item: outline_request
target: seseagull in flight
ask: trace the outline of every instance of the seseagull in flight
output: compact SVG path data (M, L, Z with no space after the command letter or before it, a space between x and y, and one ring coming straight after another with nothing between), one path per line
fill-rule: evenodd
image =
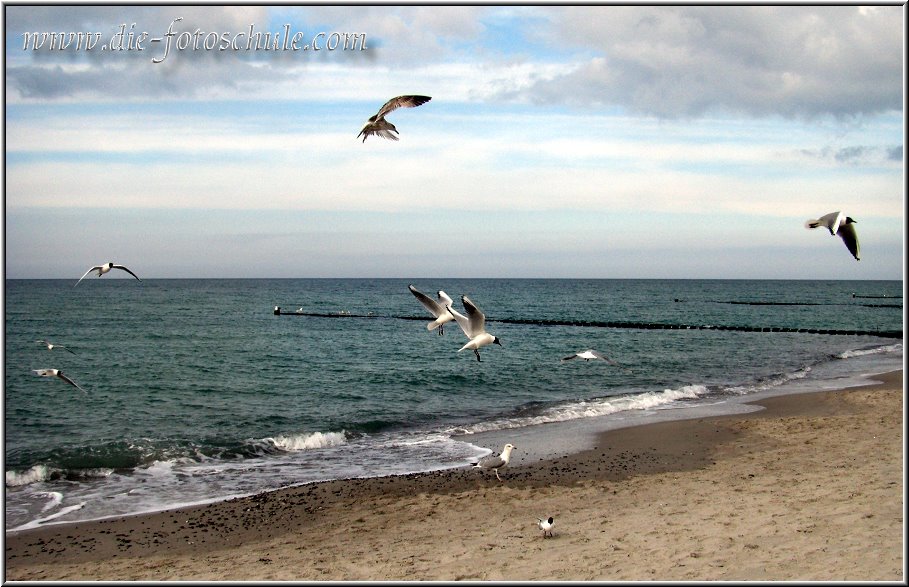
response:
M434 300L425 294L416 289L413 285L408 285L409 289L417 299L437 320L427 323L427 329L431 330L438 327L439 331L439 335L443 335L444 323L454 320L454 316L448 311L453 301L444 291L438 290L438 301Z
M57 369L38 369L36 370L31 370L35 373L40 376L47 377L57 377L69 384L79 389L84 393L88 393L86 391L59 370Z
M510 443L505 445L501 454L497 456L490 455L480 459L477 463L473 463L473 467L483 469L493 469L498 480L501 481L498 473L498 469L507 466L510 459L511 453L515 447Z
M561 360L562 362L578 358L582 358L586 361L593 359L598 359L606 361L612 364L617 364L607 357L603 355L597 351L590 349L588 349L563 358Z
M539 527L543 532L543 537L546 538L547 536L552 537L552 529L554 522L553 516L547 519L537 518Z
M113 269L120 269L125 271L140 281L142 280L125 266L116 264L109 262L102 265L92 267L83 275L74 287L78 285L90 272L97 272L98 277L109 272Z
M853 225L857 222L851 218L844 215L841 211L837 211L824 215L817 219L811 219L805 222L805 227L809 229L824 227L828 229L831 235L839 235L850 252L856 260L860 260L859 244L857 234Z
M485 316L481 310L466 296L462 295L461 299L467 314L466 317L450 307L448 309L470 341L461 348L458 352L468 349L473 350L478 361L481 361L478 348L495 343L502 347L499 338L485 332Z
M51 343L50 341L44 340L39 340L35 342L44 344L49 350L53 350L54 348L58 348L66 350L72 354L76 354L76 353L63 345Z
M631 371L619 365L618 363L593 349L588 349L588 350L577 352L574 354L562 358L560 362L565 362L577 358L581 358L588 362L591 360L602 360L610 364L621 368L630 373Z
M395 141L400 140L392 132L399 134L394 125L386 120L384 117L395 109L402 107L410 108L419 106L431 100L431 97L418 95L403 95L391 99L384 104L375 115L369 118L362 128L357 137L363 135L363 143L369 135L375 135Z

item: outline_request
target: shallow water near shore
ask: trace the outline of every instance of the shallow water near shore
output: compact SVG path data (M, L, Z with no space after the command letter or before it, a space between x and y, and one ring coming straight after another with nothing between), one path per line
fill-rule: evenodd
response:
M595 430L743 408L741 400L774 393L794 393L860 384L862 376L902 368L902 337L694 329L684 327L795 328L891 333L902 329L902 282L400 279L364 280L129 280L101 278L81 282L58 280L7 280L5 372L6 450L6 530L122 515L222 499L318 480L404 473L464 466L509 441L519 446L516 464L587 448ZM441 337L424 326L431 318L407 290L408 282L432 296L441 288L457 301L465 293L487 313L487 327L504 345L483 348L481 363L468 351L456 352L467 340L452 322ZM59 367L89 392L85 395L61 381L34 376L31 369ZM621 365L559 359L587 347L602 351ZM76 354L47 350L38 338L69 346ZM637 327L603 327L584 324L609 321L635 323ZM274 315L273 306L317 315ZM683 327L679 329L644 328L653 323Z

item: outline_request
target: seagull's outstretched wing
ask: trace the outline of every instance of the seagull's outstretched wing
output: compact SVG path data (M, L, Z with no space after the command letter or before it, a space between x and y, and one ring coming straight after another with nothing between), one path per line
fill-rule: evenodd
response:
M402 95L389 100L381 107L376 115L377 120L384 117L389 113L398 108L405 107L409 108L419 106L431 100L431 97L419 95ZM386 137L391 138L397 139L393 137Z
M100 276L101 266L95 266L87 270L83 275L77 282L74 286L74 287L78 285L87 275L93 271L97 271L99 276Z
M470 334L468 335L472 338L477 335L485 332L485 315L468 297L462 295L462 302L466 311L469 324Z
M443 305L415 288L413 285L409 285L408 287L411 292L417 299L431 314L437 318L442 315L447 313L447 307L453 302L446 294L447 304ZM440 299L442 296L443 292L440 292ZM442 298L444 303L444 298Z
M59 378L71 385L75 387L84 393L88 393L71 379L61 372L58 371L57 376Z
M856 260L860 260L859 241L853 223L845 223L840 226L838 233L841 238L850 252Z
M114 268L124 270L138 280L141 281L141 279L134 273L126 267L122 265L114 264L113 263L112 268Z

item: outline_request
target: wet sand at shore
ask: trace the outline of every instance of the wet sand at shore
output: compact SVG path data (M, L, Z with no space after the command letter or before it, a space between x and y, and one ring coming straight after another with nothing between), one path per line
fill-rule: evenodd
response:
M494 475L469 468L399 476L314 483L201 506L106 520L53 525L5 534L5 580L857 580L904 581L903 503L904 487L902 370L873 378L884 383L833 391L773 397L755 402L766 409L743 414L664 422L601 433L595 449L542 462L501 469L502 483ZM544 539L535 518L554 516L554 537Z

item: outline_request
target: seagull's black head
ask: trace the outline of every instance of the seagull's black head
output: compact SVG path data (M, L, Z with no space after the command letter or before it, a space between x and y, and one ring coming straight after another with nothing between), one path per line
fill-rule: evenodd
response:
M549 517L547 521L550 525L553 524L554 519L552 518L554 517Z
M503 346L500 341L498 337L494 337L493 343L499 345L499 346Z
M857 223L855 220L850 217L847 216L845 220L845 223L848 224Z

